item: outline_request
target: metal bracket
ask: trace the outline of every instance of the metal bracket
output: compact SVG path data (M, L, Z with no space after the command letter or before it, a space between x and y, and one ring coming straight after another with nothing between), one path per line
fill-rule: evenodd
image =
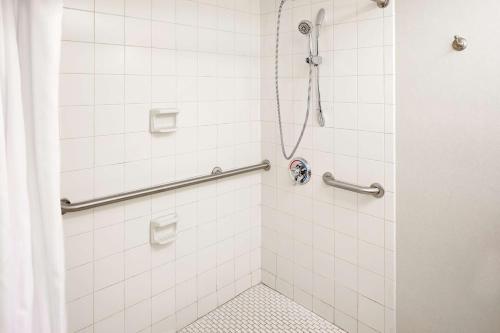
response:
M318 65L322 64L322 57L320 56L315 55L311 55L305 59L306 61L306 63L311 64L315 66L320 66Z
M215 175L222 174L223 171L221 167L215 166L217 167L214 167L211 173L211 175Z

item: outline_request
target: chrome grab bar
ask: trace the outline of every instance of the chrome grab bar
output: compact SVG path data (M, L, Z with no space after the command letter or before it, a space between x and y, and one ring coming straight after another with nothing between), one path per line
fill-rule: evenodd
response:
M164 184L148 188L141 189L122 193L74 203L65 198L61 199L61 210L62 214L80 211L120 202L146 196L200 184L207 182L226 178L258 170L269 170L271 166L269 159L261 162L261 163L249 166L224 171L219 167L215 167L210 175L201 176Z
M380 198L384 196L385 192L384 188L380 184L376 183L371 184L369 187L365 187L361 186L336 180L331 172L327 172L323 174L323 181L328 185L338 188L358 193L363 194L371 195L377 198Z

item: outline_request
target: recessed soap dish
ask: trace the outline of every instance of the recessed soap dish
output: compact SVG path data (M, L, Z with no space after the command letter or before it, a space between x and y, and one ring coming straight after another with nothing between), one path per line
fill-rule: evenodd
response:
M150 133L166 133L173 132L177 130L177 116L179 112L178 109L172 108L160 108L156 109L150 109Z

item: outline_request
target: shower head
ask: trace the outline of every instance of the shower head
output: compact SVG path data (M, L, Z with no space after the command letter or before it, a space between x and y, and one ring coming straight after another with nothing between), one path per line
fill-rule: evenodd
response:
M311 22L307 20L303 20L299 23L298 28L299 32L305 35L310 35L312 30L312 22Z
M318 12L316 18L315 25L317 26L321 26L323 24L325 17L325 9L321 8Z

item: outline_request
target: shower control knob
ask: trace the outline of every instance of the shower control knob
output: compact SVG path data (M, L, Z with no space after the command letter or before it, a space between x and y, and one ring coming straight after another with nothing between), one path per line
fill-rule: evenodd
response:
M289 167L290 176L296 184L304 185L305 184L311 179L311 170L310 166L305 159L301 158L295 158L290 162Z

